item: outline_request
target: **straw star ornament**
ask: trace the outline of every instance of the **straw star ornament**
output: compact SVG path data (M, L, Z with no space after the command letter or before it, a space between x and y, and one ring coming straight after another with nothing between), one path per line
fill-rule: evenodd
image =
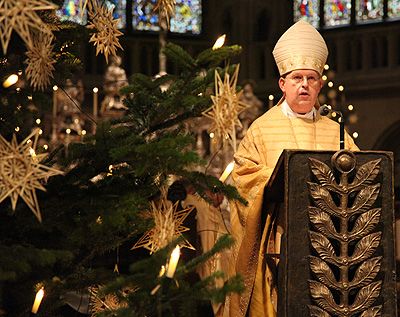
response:
M4 54L6 54L13 30L17 32L18 34L28 47L32 47L33 43L30 30L35 29L40 32L50 34L52 33L48 26L43 22L37 14L36 11L47 10L53 10L57 9L57 5L45 0L0 0L0 40Z
M154 7L153 11L159 11L159 16L165 18L168 24L169 24L170 17L174 16L175 14L175 12L176 0L158 0L155 7Z
M183 232L190 230L190 229L184 226L183 222L194 208L193 206L177 211L179 201L174 204L167 200L165 191L163 192L160 200L157 204L152 200L150 210L151 216L154 220L154 227L144 234L131 249L134 249L142 247L148 249L152 253L153 253L163 248L175 239L181 236ZM185 238L181 247L185 247L194 250L194 248Z
M25 64L27 64L26 71L25 69L26 76L30 82L31 86L36 90L43 90L50 84L50 80L53 76L54 66L53 66L56 62L52 51L53 47L52 43L53 37L49 35L41 33L35 39L33 46L28 48L28 50L26 54L28 58L25 60Z
M95 30L90 39L89 42L93 42L93 45L96 46L96 56L99 53L103 53L105 57L107 64L108 62L108 55L116 56L117 48L123 49L119 41L118 37L124 34L118 30L119 19L113 19L112 10L109 10L104 6L95 1L93 3L89 3L89 17L91 21L87 28Z
M204 116L212 120L212 124L210 128L210 132L214 133L214 140L219 144L225 145L225 142L228 141L235 152L236 150L236 127L243 127L239 118L239 114L251 106L239 100L243 92L242 90L238 92L236 91L239 69L239 65L237 65L232 77L227 72L222 80L218 72L215 70L215 96L211 96L211 98L213 105L202 113Z
M10 143L0 135L0 203L8 197L10 197L13 211L15 211L17 203L19 197L21 197L41 223L42 219L36 194L36 189L46 191L41 181L51 176L64 173L56 169L39 163L48 154L36 154L37 143L39 136L39 129L36 129L25 139L19 145L14 134L11 143Z

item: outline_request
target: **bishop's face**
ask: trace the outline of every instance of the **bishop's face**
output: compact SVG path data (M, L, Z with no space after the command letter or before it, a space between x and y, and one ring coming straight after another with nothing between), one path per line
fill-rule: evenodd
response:
M312 110L317 100L318 96L323 84L323 82L319 74L313 70L301 69L303 70L295 70L280 78L279 83L280 88L284 94L286 100L291 109L295 112L301 114L305 114Z

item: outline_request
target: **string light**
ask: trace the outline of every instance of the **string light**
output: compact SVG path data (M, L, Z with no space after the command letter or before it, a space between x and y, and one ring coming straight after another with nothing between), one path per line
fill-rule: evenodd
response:
M269 95L268 99L271 101L274 100L274 96L273 95Z
M16 132L19 132L20 131L20 127L17 126L15 129Z
M39 118L37 119L36 120L36 124L40 125L39 124L41 123L41 119Z
M328 86L330 87L334 87L332 86L334 85L332 81L330 81L329 83L328 81Z
M343 90L344 92L344 86L342 85L341 84L338 88L338 90L342 92Z
M329 69L329 65L327 64L325 64L324 67L325 70L328 70Z
M209 135L211 139L214 138L215 135L214 132L211 132Z
M69 128L66 129L66 134L70 134L71 133L71 129Z
M43 148L46 150L48 149L48 145L46 144L42 146L44 147Z
M53 88L54 91L57 91L58 90L58 86L56 85L54 85Z
M3 87L6 88L8 88L13 85L18 81L18 75L16 74L11 74L3 83Z
M358 138L359 134L356 132L355 132L352 134L353 138L356 138L354 139Z
M349 104L351 105L348 105L348 110L350 111L354 110L354 109L353 105Z
M326 75L323 75L322 78L325 82L328 78Z

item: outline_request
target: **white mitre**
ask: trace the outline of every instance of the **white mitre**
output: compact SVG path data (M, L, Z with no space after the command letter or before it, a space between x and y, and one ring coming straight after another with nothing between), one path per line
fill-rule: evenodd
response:
M280 38L276 44L273 53L274 58L281 76L296 69L311 69L316 71L320 74L322 74L328 55L328 50L325 41L317 30L307 22L300 20L288 29Z

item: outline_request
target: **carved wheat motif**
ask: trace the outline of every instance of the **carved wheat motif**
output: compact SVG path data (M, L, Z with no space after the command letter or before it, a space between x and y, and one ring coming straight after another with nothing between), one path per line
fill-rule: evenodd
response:
M373 306L380 295L382 281L376 279L380 269L382 256L373 256L380 244L382 233L376 230L381 216L381 208L372 208L376 202L380 189L380 183L374 183L380 169L380 160L375 160L362 164L354 174L356 163L355 155L345 150L336 153L332 158L332 164L337 171L339 176L337 180L333 171L328 165L310 157L309 164L312 172L318 183L309 182L308 187L314 206L308 206L308 213L312 228L309 232L311 244L318 256L310 256L310 268L317 280L309 280L310 294L315 305L309 305L310 317L348 317L356 315L362 317L381 317L382 306ZM350 281L349 274L350 267L354 275ZM350 183L349 174L355 175ZM350 245L354 250L349 252Z

